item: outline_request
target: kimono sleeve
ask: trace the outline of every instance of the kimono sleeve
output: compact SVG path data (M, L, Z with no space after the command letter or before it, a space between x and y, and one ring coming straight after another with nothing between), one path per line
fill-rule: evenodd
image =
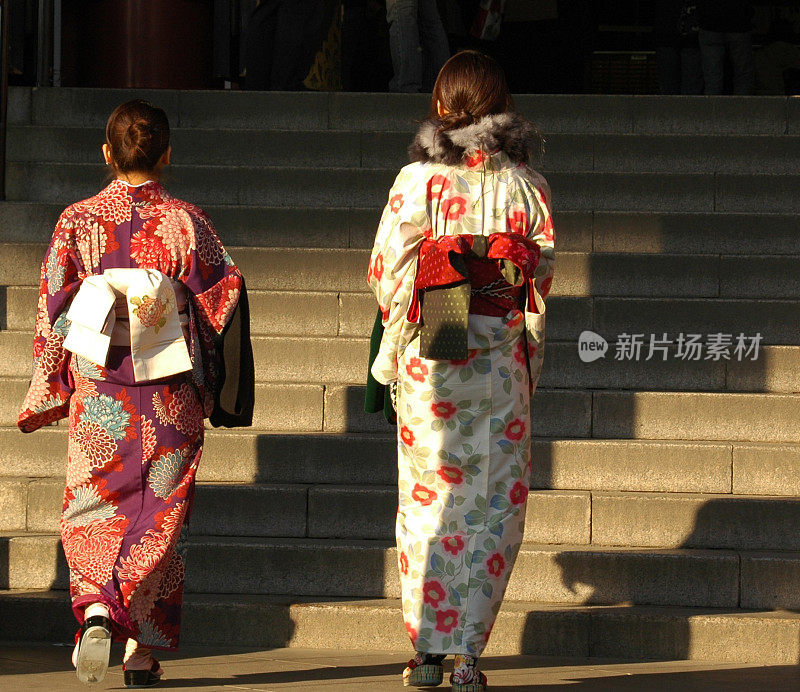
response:
M551 192L547 182L539 173L534 173L534 185L531 191L532 197L531 201L532 211L528 237L538 245L541 251L540 261L535 273L535 288L540 296L544 301L549 293L553 278L555 265L554 242L554 228L551 210Z
M530 299L526 311L526 337L530 378L529 383L531 396L535 391L542 370L544 357L546 308L545 302L550 290L555 270L554 237L554 229L551 211L551 191L544 177L533 171L529 195L530 223L527 237L535 242L540 248L540 260L534 275L532 303Z
M74 388L69 368L70 354L63 346L69 327L66 315L71 300L79 288L85 273L77 251L75 238L66 212L60 217L42 264L33 345L33 370L30 385L18 417L18 428L24 432L30 432L68 416L69 400Z
M425 231L431 227L426 201L425 177L418 169L418 165L412 164L401 171L389 193L389 198L380 221L371 255L367 280L378 301L384 330L377 356L371 365L370 372L380 384L387 384L397 379L397 355L410 339L411 328L407 320L406 315L413 293L419 247L425 237Z
M237 304L242 285L242 276L240 271L224 248L208 216L202 213L192 215L195 231L195 248L189 251L188 271L180 279L186 285L193 299L194 305L203 324L217 335L221 334L230 319Z
M210 417L218 401L220 391L226 379L225 364L222 355L224 351L224 334L236 312L243 287L243 277L222 244L208 216L201 212L192 214L195 233L195 246L190 251L186 261L187 269L180 278L188 289L190 314L190 354L193 366L193 377L202 394L205 414Z

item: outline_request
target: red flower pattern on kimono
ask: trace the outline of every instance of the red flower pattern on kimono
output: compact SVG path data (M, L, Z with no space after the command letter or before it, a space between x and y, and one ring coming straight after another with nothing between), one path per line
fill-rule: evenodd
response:
M411 494L413 499L420 503L423 506L428 506L434 502L437 499L438 495L435 491L422 485L417 482Z
M416 381L420 382L424 382L425 378L428 374L428 367L422 362L420 358L412 358L406 367L407 372L409 376Z
M487 571L493 576L498 577L502 574L506 564L504 558L499 552L495 552L486 559Z
M516 310L510 318L505 323L507 328L511 328L515 327L520 324L524 321L524 314L521 310Z
M449 466L442 466L437 471L437 473L442 480L448 484L457 485L463 483L464 474L463 470L457 467Z
M541 286L540 291L543 298L548 295L551 287L553 276L549 276L543 280L540 285Z
M409 563L408 558L405 552L401 551L399 555L399 568L402 574L408 574Z
M383 260L383 256L379 254L375 259L373 266L373 275L376 279L380 280L382 278L384 270Z
M425 603L432 606L433 608L437 608L439 604L446 596L446 592L441 583L437 580L430 580L425 583L423 590L423 598Z
M527 499L529 490L527 486L522 483L517 481L510 491L509 498L512 503L516 505L524 503Z
M404 203L402 194L395 194L389 201L389 205L392 211L396 214L398 214Z
M456 413L457 409L450 401L439 401L431 404L431 410L437 418L448 419L452 417Z
M111 577L113 565L123 539L129 520L123 516L116 516L106 520L97 520L82 526L75 526L62 519L62 544L69 564L77 567L84 579L92 580L98 587L107 582Z
M464 539L459 535L452 536L449 536L442 539L442 543L445 550L446 551L454 556L456 556L464 549L465 545Z
M400 433L402 441L407 445L412 446L415 441L415 437L412 431L406 426L402 426Z
M549 241L553 240L554 227L552 218L553 217L549 216L545 221L542 229L542 233L545 240Z
M411 623L406 622L405 625L406 630L411 640L413 646L415 646L418 638L418 634L416 629L409 624Z
M480 166L488 157L484 153L484 152L479 149L474 152L474 154L467 157L465 161L468 168L475 168Z
M456 196L442 200L441 205L442 214L447 219L451 221L457 221L467 212L467 202L464 197Z
M526 426L525 422L518 418L508 423L505 433L506 437L510 440L515 441L521 440L526 430Z
M446 190L451 187L451 182L446 176L438 175L434 175L428 180L427 187L427 200L432 201L435 199L440 199Z
M458 625L459 617L459 611L452 609L442 611L436 611L436 630L448 634Z

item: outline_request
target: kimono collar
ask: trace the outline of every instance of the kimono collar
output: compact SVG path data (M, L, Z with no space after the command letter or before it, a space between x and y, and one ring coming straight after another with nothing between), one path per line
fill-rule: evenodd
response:
M119 179L115 179L107 186L101 194L119 194L132 195L137 193L144 194L148 196L160 196L164 189L158 181L149 180L137 185L131 184Z
M542 138L535 126L514 111L485 116L466 126L449 131L438 133L438 129L442 122L437 119L429 119L422 123L408 151L411 162L425 162L442 163L448 165L470 165L477 158L482 160L485 156L502 152L515 164L535 164L542 153Z

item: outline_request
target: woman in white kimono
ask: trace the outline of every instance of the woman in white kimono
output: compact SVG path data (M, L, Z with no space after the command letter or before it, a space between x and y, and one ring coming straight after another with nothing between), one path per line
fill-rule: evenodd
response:
M380 222L367 276L380 307L384 332L370 372L374 378L394 391L398 430L399 498L396 531L405 625L417 653L403 673L406 686L436 686L442 682L444 656L455 654L452 689L462 692L485 691L487 678L476 666L494 624L523 536L530 472L530 403L543 363L545 303L555 269L549 186L530 166L542 149L537 129L514 112L502 70L493 59L470 50L452 57L440 71L432 96L431 117L422 124L409 151L412 161L397 176Z

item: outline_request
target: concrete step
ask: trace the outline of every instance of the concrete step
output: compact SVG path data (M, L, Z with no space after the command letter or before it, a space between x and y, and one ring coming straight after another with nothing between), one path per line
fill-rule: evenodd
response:
M596 211L723 212L767 212L788 213L800 210L800 202L794 193L798 184L797 175L687 173L565 172L545 171L553 191L554 210ZM175 165L165 182L174 194L201 205L228 204L296 207L321 206L371 207L383 205L398 168L294 167L279 166L248 167ZM10 201L35 201L67 204L94 194L102 184L106 172L97 164L84 164L8 162L6 192Z
M790 578L800 567L800 554L785 552L752 553L718 550L619 548L588 546L554 546L529 544L522 545L507 591L507 598L546 603L672 605L695 607L776 607L792 608L800 604L800 595L786 587L776 592L779 577ZM399 597L396 549L392 542L352 540L197 537L189 540L186 591L198 593L230 593L338 597ZM0 588L66 588L69 581L58 535L11 534L0 537L0 550L8 567L7 581ZM764 565L763 580L758 565Z
M10 89L9 120L15 124L24 124L103 127L115 106L135 96L148 98L166 110L174 128L315 129L379 131L384 130L414 131L429 109L430 95L334 93L296 93L40 88L34 89L19 87ZM794 134L800 132L800 106L785 97L733 97L727 99L661 96L555 95L514 95L517 111L535 122L543 132L660 134L665 133L702 134Z
M591 439L533 439L531 487L539 489L696 493L779 496L800 495L800 444L693 441ZM340 484L359 486L367 484L396 484L397 464L394 428L383 434L284 434L258 430L237 431L209 430L198 475L199 481L219 483ZM14 428L0 428L0 474L8 477L63 478L66 470L66 428L60 425L24 435Z
M747 260L747 282L742 281L742 257L722 255L714 258L682 254L657 255L649 253L606 253L562 252L558 254L556 271L551 290L552 296L667 297L699 298L800 299L800 256L764 255ZM370 252L362 249L337 249L239 248L231 247L229 252L246 277L249 290L336 292L367 292L366 273ZM46 246L34 243L0 243L0 250L7 259L0 268L0 286L38 286L38 277Z
M546 133L545 155L536 167L557 171L732 173L796 173L800 161L800 137L795 135L644 135L640 134L608 135ZM407 149L412 137L406 132L308 130L174 129L170 139L176 160L185 165L264 166L403 167L408 161ZM99 146L105 139L104 129L98 128L26 125L11 127L8 134L8 160L20 162L97 163L100 158Z
M800 500L796 497L765 497L718 494L652 493L585 491L533 490L529 494L525 538L529 543L632 547L800 551ZM227 484L198 483L192 523L193 536L232 536L393 540L398 491L395 486L355 486L282 484ZM57 532L64 484L62 479L0 478L0 531Z
M765 612L730 609L703 609L639 606L573 606L504 601L486 651L486 655L528 655L666 660L686 659L795 666L800 656L800 614L789 612ZM187 594L184 602L181 641L186 644L214 646L341 648L345 631L348 645L360 650L409 651L398 599L332 600L213 594ZM7 616L0 620L0 640L16 641L72 642L76 626L65 591L0 591L0 607Z
M747 255L800 255L800 230L797 214L747 213L587 212L563 210L556 217L557 252L704 254ZM300 207L293 208L228 205L214 205L206 208L227 246L314 248L371 248L381 213L381 207L365 208ZM0 203L0 242L49 242L55 222L63 208L62 204L17 201Z

